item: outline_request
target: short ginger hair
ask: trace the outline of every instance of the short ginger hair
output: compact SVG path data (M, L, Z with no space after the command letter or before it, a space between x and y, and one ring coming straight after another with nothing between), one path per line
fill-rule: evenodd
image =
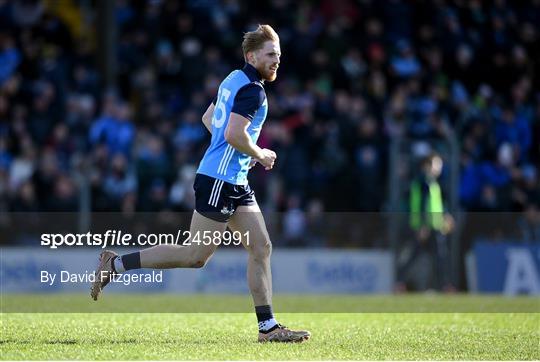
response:
M259 25L256 30L250 32L246 32L243 37L242 48L244 56L246 58L247 53L261 49L266 41L279 41L279 36L271 26L266 24L264 25Z

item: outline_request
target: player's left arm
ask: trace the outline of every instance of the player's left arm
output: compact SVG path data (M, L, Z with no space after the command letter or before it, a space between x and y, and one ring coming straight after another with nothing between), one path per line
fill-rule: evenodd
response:
M208 106L208 107L202 117L202 121L204 125L208 130L210 133L211 135L212 133L212 119L214 111L215 106L213 102Z

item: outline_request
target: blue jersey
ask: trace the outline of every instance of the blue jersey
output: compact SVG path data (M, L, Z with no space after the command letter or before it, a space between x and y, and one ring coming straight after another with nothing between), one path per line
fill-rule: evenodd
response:
M226 142L224 134L228 124L230 115L233 112L248 118L251 122L247 130L253 142L257 142L262 127L267 115L268 109L267 101L263 86L262 80L255 68L247 64L242 70L236 70L230 73L221 83L214 103L215 107L212 119L212 136L210 145L201 161L197 172L236 185L244 185L248 184L247 177L251 157L238 151Z

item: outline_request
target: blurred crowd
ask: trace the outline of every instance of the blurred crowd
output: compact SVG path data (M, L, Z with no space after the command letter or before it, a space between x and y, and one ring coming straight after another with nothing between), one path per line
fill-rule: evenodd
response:
M277 81L266 86L270 112L258 145L274 149L279 154L275 171L269 173L256 166L250 176L260 204L285 213L284 226L292 239L301 235L310 216L326 211L388 211L388 174L389 144L397 137L434 142L454 137L460 144L459 200L461 208L471 211L524 211L538 218L539 202L540 127L539 40L540 1L477 1L333 0L311 1L274 0L266 2L231 0L184 1L166 0L116 1L115 20L117 27L117 87L105 89L98 62L97 15L93 1L64 0L59 8L54 1L0 0L0 209L14 211L76 211L82 204L81 189L88 190L92 211L123 211L192 210L194 202L191 190L195 169L210 139L200 120L221 81L231 70L244 66L240 45L243 33L261 23L269 23L280 33L282 57Z

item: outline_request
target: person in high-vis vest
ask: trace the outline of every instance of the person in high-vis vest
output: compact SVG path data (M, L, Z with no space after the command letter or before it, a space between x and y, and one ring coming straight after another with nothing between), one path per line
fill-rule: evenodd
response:
M415 236L415 244L409 258L398 270L398 289L404 289L403 279L408 273L409 269L423 251L429 252L435 265L435 287L440 290L452 290L453 288L450 283L447 236L453 229L453 218L445 212L443 195L438 180L442 170L443 160L438 154L431 154L421 161L421 174L411 182L409 193L409 225Z

